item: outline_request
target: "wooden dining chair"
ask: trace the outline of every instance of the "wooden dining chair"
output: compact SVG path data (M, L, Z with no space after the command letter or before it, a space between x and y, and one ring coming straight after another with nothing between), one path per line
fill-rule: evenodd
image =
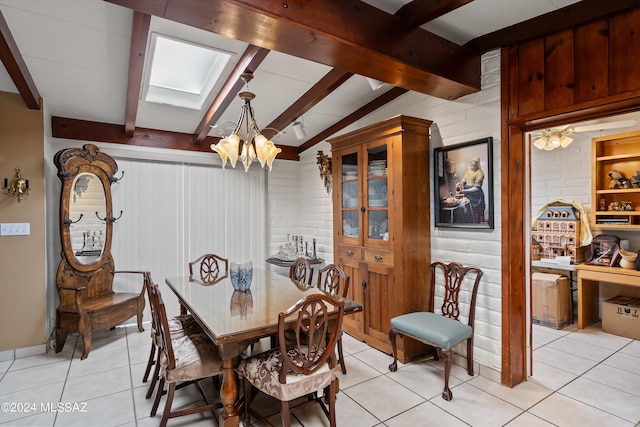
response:
M350 277L345 273L341 267L335 264L330 264L319 270L317 281L317 288L330 294L336 297L346 298L350 283ZM337 341L338 357L338 363L340 364L342 373L346 374L347 372L343 354L342 338L343 332L340 330L340 335Z
M220 277L224 276L228 273L229 267L229 260L218 255L209 253L201 256L197 259L188 263L190 276L194 277L194 267L199 266L199 276L202 281L206 283L214 282Z
M390 371L395 372L397 368L396 336L407 336L434 347L434 359L438 360L437 348L442 349L444 361L444 388L441 396L449 402L453 396L449 386L449 378L452 364L453 354L452 349L461 342L466 341L467 345L467 370L469 375L474 375L473 360L473 342L476 299L479 283L483 273L478 267L464 267L460 264L455 262L447 264L440 262L434 262L431 266L431 291L429 312L414 312L392 318L389 338L391 342L393 357L393 361L389 366ZM436 285L440 283L441 278L444 289L443 302L439 313L434 313L434 298ZM460 319L461 310L464 306L468 309L467 322L463 323ZM461 304L459 299L462 287L465 287L465 297L466 303Z
M217 419L218 414L214 411L223 405L219 403L210 403L204 391L198 382L201 380L222 375L222 361L218 354L217 347L205 333L186 334L179 338L172 338L165 307L158 285L152 284L151 289L152 300L155 305L160 332L161 370L160 381L150 415L151 417L155 417L162 395L166 394L166 401L159 427L165 427L169 418L173 418L182 416L211 411ZM190 406L181 409L171 410L176 389L195 384L203 399L206 404L199 406ZM167 383L167 391L163 390Z
M250 425L251 415L266 423L270 424L265 418L251 409L252 391L253 387L281 401L281 416L283 423L287 427L291 425L291 410L307 404L317 402L326 414L332 427L336 425L335 396L337 392L336 369L337 365L334 349L341 330L344 311L344 303L324 294L311 294L302 299L278 316L278 347L243 360L237 370L244 379L245 426ZM309 397L302 404L290 407L289 402L303 396ZM289 330L293 330L296 340L288 344L284 333ZM319 390L324 390L325 397L318 397ZM326 408L323 398L329 402L329 409ZM333 307L337 308L337 314L332 314Z
M289 278L304 285L309 287L312 286L314 271L308 259L301 257L296 259L290 267L289 274Z
M143 378L143 382L147 382L151 373L151 369L155 368L151 378L151 382L145 395L148 400L152 395L159 378L161 353L159 349L161 345L161 341L158 316L157 318L156 304L152 303L152 297L151 290L153 283L150 276L146 282L145 288L150 309L152 321L151 326L151 345L149 357ZM167 321L172 339L178 339L185 335L189 335L197 333L203 333L201 328L189 313L168 318Z

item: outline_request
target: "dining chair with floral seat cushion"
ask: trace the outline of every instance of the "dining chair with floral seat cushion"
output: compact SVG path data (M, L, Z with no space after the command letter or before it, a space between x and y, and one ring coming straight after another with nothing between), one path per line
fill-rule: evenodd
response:
M152 369L150 368L154 367L154 371L151 378L151 382L146 393L146 398L149 399L152 395L159 378L161 353L159 350L161 343L160 331L158 326L159 322L155 306L152 300L151 288L153 284L150 276L146 283L146 292L149 303L152 321L151 326L151 347L148 361L143 378L143 382L147 382ZM170 333L173 340L188 334L203 333L201 328L189 313L167 318Z
M290 279L308 287L311 287L314 273L314 271L308 259L302 257L298 257L293 263L290 267L289 274Z
M467 348L467 371L469 375L474 376L473 359L473 345L475 308L479 283L483 273L478 267L465 267L458 263L453 262L448 264L441 262L433 262L431 266L431 285L429 311L409 313L392 318L389 338L391 342L393 357L393 361L389 366L390 371L395 372L397 368L396 336L406 336L432 346L434 359L438 360L438 348L442 349L444 364L444 388L442 394L443 399L449 401L454 397L449 387L449 379L453 356L452 348L466 340ZM435 288L441 280L444 294L440 313L434 313L434 304ZM461 308L467 308L466 324L460 319ZM462 304L459 297L463 297Z
M346 298L350 283L350 278L339 265L333 264L329 264L318 271L317 284L317 288L339 298ZM346 366L344 360L342 342L342 336L343 332L341 331L337 341L338 359L343 374L347 374Z
M245 359L239 363L238 371L244 382L245 425L250 425L251 415L266 423L270 424L265 418L251 409L252 392L254 388L281 401L281 418L285 426L291 426L291 410L314 402L319 404L327 416L332 427L336 425L335 396L337 392L336 359L334 349L341 330L345 303L324 294L311 294L302 299L278 316L278 347ZM296 338L294 343L288 343L284 333L292 329ZM289 402L303 396L307 396L306 400L291 408ZM318 397L319 390L323 390L324 396ZM329 403L329 409L325 405L325 400Z
M307 289L313 286L312 280L313 280L314 271L308 259L300 257L295 259L289 269L289 277L298 288L302 290ZM275 348L277 345L277 335L270 335L270 348ZM289 335L288 331L287 335Z
M160 380L155 399L150 414L151 418L155 416L162 396L166 393L166 401L159 427L165 427L168 419L182 416L211 411L217 421L216 409L221 408L221 403L211 403L199 383L202 380L223 375L222 361L218 353L217 347L205 333L185 334L178 338L172 338L165 307L158 285L154 283L151 287L152 300L155 305L160 333L160 349L161 353L160 364ZM176 390L192 384L195 384L203 399L205 404L198 406L188 406L180 409L172 410L173 401ZM167 391L163 390L167 383Z

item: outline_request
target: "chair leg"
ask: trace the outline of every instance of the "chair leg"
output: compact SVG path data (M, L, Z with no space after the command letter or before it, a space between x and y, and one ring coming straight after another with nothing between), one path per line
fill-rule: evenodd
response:
M171 413L172 402L174 395L176 387L176 383L172 381L169 385L167 392L166 401L164 410L162 418L160 423L160 427L166 427L167 422Z
M154 364L154 360L156 345L152 342L148 361L146 369L143 378L143 382L147 382L151 371L151 368Z
M250 382L245 378L243 378L244 388L244 426L250 426L251 416L250 412L251 392L252 387Z
M337 342L338 353L339 361L341 368L343 374L347 374L346 365L344 359L342 342L342 338L340 338Z
M467 340L467 366L468 374L471 376L475 375L474 374L473 357L473 336Z
M336 427L336 412L335 408L336 396L337 382L335 380L331 382L329 389L329 417L330 427Z
M281 416L282 422L284 427L291 427L291 416L289 406L289 402L287 401L281 401Z
M156 397L153 404L150 414L151 418L152 417L156 415L160 400L163 393L165 383L164 378L161 378L156 392Z
M151 381L151 382L147 391L146 395L146 399L149 399L153 393L153 391L157 383L158 377L159 379L160 369L160 352L158 351L155 363L155 366Z
M391 343L392 349L393 362L388 367L391 372L393 372L397 371L397 353L396 336L398 333L397 329L391 328L389 332L389 338Z
M445 351L443 348L444 370L444 388L442 394L442 398L448 401L452 400L452 393L449 387L449 379L452 365L453 353L450 349Z

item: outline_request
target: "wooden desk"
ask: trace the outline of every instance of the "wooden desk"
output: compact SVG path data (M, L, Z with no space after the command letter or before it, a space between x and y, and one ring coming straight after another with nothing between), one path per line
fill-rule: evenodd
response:
M611 267L588 265L582 264L575 267L578 273L578 328L582 329L598 321L599 319L599 282L605 282L628 286L640 287L640 271L632 269L625 269L618 267Z
M182 306L186 308L202 328L218 347L223 363L223 378L220 392L223 409L219 425L226 427L239 427L239 411L240 407L238 383L234 370L238 356L253 342L276 333L278 329L278 314L287 309L308 294L321 292L316 287L300 288L286 277L258 268L254 268L250 292L244 293L234 290L228 277L224 277L214 284L207 284L188 276L169 278L165 280L170 289L176 294ZM362 305L345 299L345 314L362 311Z

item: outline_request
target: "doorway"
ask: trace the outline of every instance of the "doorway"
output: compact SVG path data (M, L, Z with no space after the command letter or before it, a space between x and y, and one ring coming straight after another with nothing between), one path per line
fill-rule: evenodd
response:
M640 111L583 122L554 126L553 130L573 129L585 131L570 132L570 136L573 140L566 146L548 150L536 148L533 143L544 134L544 130L528 131L525 136L526 145L528 177L526 188L527 211L529 215L525 218L525 224L531 244L527 254L527 337L527 375L536 379L536 365L545 371L545 363L562 364L561 358L555 361L550 357L540 357L541 361L536 359L536 354L542 354L541 348L557 338L577 330L577 284L576 273L562 265L557 268L540 268L540 262L534 263L534 259L540 258L545 259L549 255L532 250L535 233L531 232L534 220L542 213L541 209L553 202L562 201L582 205L588 217L592 210L592 138L640 130ZM566 275L570 281L572 308L571 323L560 328L532 325L532 270ZM628 240L631 249L637 251L640 247L640 232L634 232L593 228L588 225L592 235L605 234L616 234ZM615 296L618 289L601 284L601 300ZM558 261L552 260L544 266ZM578 261L584 258L577 255Z

